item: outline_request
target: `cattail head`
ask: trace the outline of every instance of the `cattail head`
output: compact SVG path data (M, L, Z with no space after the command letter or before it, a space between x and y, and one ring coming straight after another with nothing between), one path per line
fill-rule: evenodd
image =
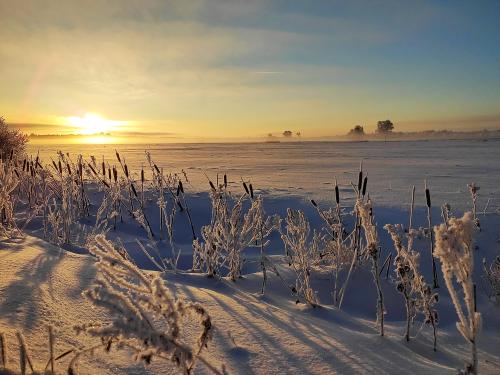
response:
M425 181L425 190L426 200L426 204L428 208L431 208L431 203L430 192L427 185L427 181Z
M144 169L142 166L141 168L141 181L144 185L145 179Z
M252 184L250 182L249 186L250 190L250 195L253 200L254 197L254 193Z
M245 191L249 196L250 192L246 183L244 182L243 181L243 186L245 190Z
M106 169L104 159L102 162L102 174L105 178L106 174Z
M70 175L71 177L72 173L71 168L69 164L70 163L66 163L67 168L69 176Z
M210 179L209 182L211 188L215 193L216 189L214 185Z
M335 185L335 200L337 205L341 204L340 203L340 199L339 188L336 180Z
M113 171L114 181L117 182L118 172L116 168L116 167L113 166Z
M366 194L367 182L367 176L365 176L363 181L362 192L362 193L363 198Z
M311 203L314 207L318 207L318 206L315 200L313 199L311 199Z
M127 178L129 177L129 172L127 164L125 162L124 167L124 171Z
M224 174L224 187L227 188L227 176L228 175Z
M131 185L131 189L135 197L137 198L138 196L136 189L133 183L129 184Z
M64 173L62 171L62 165L60 159L58 162L58 169L60 174Z
M115 152L117 159L120 163L121 165L121 159L119 154L118 151L115 150Z
M360 170L358 174L358 191L361 192L362 186L363 177L363 173L361 169Z
M88 163L88 167L90 168L93 173L93 174L97 176L97 172L96 171L92 165L93 164Z

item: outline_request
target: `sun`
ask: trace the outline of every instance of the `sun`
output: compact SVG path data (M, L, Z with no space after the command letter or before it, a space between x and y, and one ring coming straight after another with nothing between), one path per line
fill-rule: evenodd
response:
M68 117L67 120L68 125L72 126L78 129L78 133L86 135L105 133L113 129L117 122L117 121L108 120L104 118L100 115L95 113L86 113L83 117L73 116Z

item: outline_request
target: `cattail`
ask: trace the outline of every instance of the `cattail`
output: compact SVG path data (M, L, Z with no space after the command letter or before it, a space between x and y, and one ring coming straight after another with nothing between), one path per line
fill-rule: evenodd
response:
M249 184L250 191L250 195L253 200L254 197L254 193L252 184Z
M116 167L113 166L113 171L114 181L117 182L118 175L118 171L117 171Z
M115 150L115 153L117 158L121 165L121 159L119 154L118 151Z
M430 192L428 188L426 186L425 190L426 200L426 204L428 208L431 208L431 203Z
M335 200L337 205L341 204L340 203L340 199L339 188L337 183L336 181L335 188Z
M103 159L102 164L102 174L105 178L106 174L106 172L105 163Z
M145 168L141 167L141 183L144 184L145 180L145 176L144 169Z
M0 358L2 362L1 364L4 369L6 368L7 364L7 348L5 339L5 335L2 333L0 333Z
M135 187L133 183L131 183L131 188L133 193L136 198L138 198L138 195Z
M247 184L244 182L243 181L243 186L245 190L248 195L250 194Z
M435 289L439 288L437 271L435 262L434 253L434 243L432 227L432 220L431 203L430 192L427 185L427 181L425 179L424 183L426 199L427 211L428 226L429 234L430 250L432 261L433 285Z
M228 175L224 174L224 187L227 188L227 176Z
M22 170L24 173L26 166L26 159L23 160L23 165Z
M362 193L363 198L366 194L367 182L367 176L365 176L363 181L362 192Z
M58 171L58 169L57 165L53 159L52 162L55 170ZM28 168L28 165L27 166ZM23 170L24 172L24 169Z
M12 161L13 159L13 154L14 150L12 149L11 149L9 161Z
M211 188L215 193L216 189L213 183L211 183L213 182L209 180L209 183Z
M15 168L14 171L17 177L20 179L20 176L17 170Z
M160 174L160 171L157 165L155 164L154 163L154 167L157 173Z
M72 172L69 164L67 162L66 167L67 165L68 174L71 175L72 175Z
M361 169L360 170L358 174L358 192L361 192L362 188L363 177L363 173Z
M48 327L49 339L49 350L50 358L49 360L52 374L55 374L54 369L55 369L54 360L54 338L52 326L50 326Z
M97 173L93 166L89 163L88 162L88 167L90 168L93 173L93 174L97 176ZM105 177L105 174L104 175Z
M182 193L184 194L184 190L182 181L179 180L179 186Z
M108 168L108 178L111 182L111 177L112 179L111 174L111 168Z
M16 334L18 339L19 344L20 356L20 367L21 373L22 375L26 374L26 364L28 364L31 370L31 372L34 372L33 366L30 358L29 358L24 338L21 333L17 332Z
M58 162L58 166L59 172L60 174L64 173L62 171L62 165L60 160Z
M78 169L79 171L79 175L81 179L83 176L83 166L81 162L82 161L79 161Z
M315 200L311 199L311 203L314 207L318 207L317 202L316 204Z
M474 282L473 287L473 300L474 298L473 304L474 308L474 312L477 312L477 302L476 289L476 285Z

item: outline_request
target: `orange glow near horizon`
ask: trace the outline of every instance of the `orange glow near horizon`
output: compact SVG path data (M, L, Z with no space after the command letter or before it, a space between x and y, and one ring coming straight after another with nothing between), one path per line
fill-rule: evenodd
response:
M123 122L117 121L108 120L104 118L99 114L95 113L86 113L83 117L74 116L70 116L66 118L67 125L71 126L77 129L79 134L85 135L89 135L105 133L114 130L118 130L121 125L123 125Z

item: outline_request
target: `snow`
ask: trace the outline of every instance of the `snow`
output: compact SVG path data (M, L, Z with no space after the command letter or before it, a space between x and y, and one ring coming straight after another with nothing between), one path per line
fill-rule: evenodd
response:
M431 327L420 329L420 320L412 328L412 341L405 342L405 310L403 297L384 273L381 279L385 306L385 337L380 337L375 319L377 294L369 266L354 270L341 310L332 305L332 273L314 273L311 282L322 307L314 308L296 302L287 285L295 284L295 273L288 263L279 233L272 233L266 252L284 279L277 278L269 269L265 296L260 295L262 280L259 248L246 250L243 277L234 282L226 278L207 278L205 274L187 272L192 266L193 252L191 230L186 213L178 213L174 227L174 242L181 251L177 272L170 271L162 275L173 294L202 304L212 317L214 336L203 356L216 365L225 364L229 374L430 374L456 374L469 357L469 346L456 328L457 317L439 268L439 299L438 352L433 351ZM324 210L332 203L335 176L339 180L341 203L345 213L352 211L354 203L350 181L356 181L360 158L368 175L368 190L371 197L381 249L381 263L390 252L395 253L390 236L383 228L384 224L408 224L408 207L411 184L418 185L413 227L427 226L423 179L428 179L433 204L432 215L435 224L441 223L440 204L449 201L456 217L471 206L467 184L474 182L479 186L478 211L481 229L477 236L474 267L474 277L479 291L477 304L482 316L482 328L477 339L480 374L498 374L500 370L500 307L488 300L484 292L482 258L490 262L500 254L499 165L484 161L500 159L499 141L434 141L430 142L394 142L274 144L149 146L158 165L187 173L186 195L196 232L199 237L201 227L210 223L210 200L205 172L215 181L217 173L228 173L230 190L242 193L241 179L251 179L257 194L262 194L266 213L286 217L287 208L301 209L314 229L319 229L322 221L309 199L315 199ZM106 312L93 306L81 293L91 285L96 272L94 259L85 248L85 233L91 232L102 196L95 186L88 184L90 217L75 222L79 229L73 236L71 245L55 246L44 241L40 218L35 218L25 227L26 237L0 241L0 332L6 332L11 368L18 369L15 331L22 331L37 368L44 368L48 357L48 325L54 325L56 333L56 355L72 348L84 348L96 343L96 339L74 333L73 326L96 320L107 320ZM98 351L81 359L80 371L91 374L157 374L175 371L166 361L155 361L149 366L134 362L125 352L113 350L107 354ZM154 273L157 268L140 249L135 239L147 242L147 234L127 213L107 237L112 240L120 239L139 267ZM119 151L135 174L144 162L144 145L121 146ZM420 268L428 283L432 276L428 239L416 239L412 248L420 252ZM160 227L156 199L148 192L146 212L154 229ZM96 146L92 151L99 162L101 153L112 163L117 164L113 146ZM162 256L171 256L168 241L157 242ZM43 161L48 161L54 150L47 146L39 151ZM70 359L70 355L57 362L62 373ZM195 373L210 373L202 363L197 365ZM78 152L76 146L64 146L63 151ZM16 218L22 225L25 216L19 211Z
M167 284L175 293L199 302L209 311L215 327L214 340L209 344L208 355L215 361L224 362L231 374L315 374L342 373L454 374L457 368L461 368L469 350L454 325L439 326L437 353L433 352L431 333L426 330L416 339L407 344L403 338L404 323L395 321L386 324L387 337L380 337L373 319L358 317L347 309L342 311L326 306L314 309L295 304L276 278L271 276L265 297L256 295L261 283L261 273L252 273L235 283L225 279L208 279L202 274L170 274L166 276ZM97 318L104 318L101 311L92 308L80 295L94 277L93 260L90 256L70 253L30 236L21 240L1 242L0 289L1 293L0 314L0 330L7 333L8 342L13 345L15 330L23 330L35 362L40 365L48 358L46 325L51 324L56 327L58 353L75 346L80 347L91 344L86 336L75 336L71 327ZM149 368L136 363L117 352L106 355L96 352L95 357L82 359L82 373L116 374L129 373L163 373L165 363L154 362ZM480 369L483 374L496 374L500 365L500 338L498 334L498 309L495 329L485 329L480 333L479 346ZM352 287L352 293L363 299L357 287ZM11 363L14 368L14 349L10 348ZM208 373L201 364L196 373Z

